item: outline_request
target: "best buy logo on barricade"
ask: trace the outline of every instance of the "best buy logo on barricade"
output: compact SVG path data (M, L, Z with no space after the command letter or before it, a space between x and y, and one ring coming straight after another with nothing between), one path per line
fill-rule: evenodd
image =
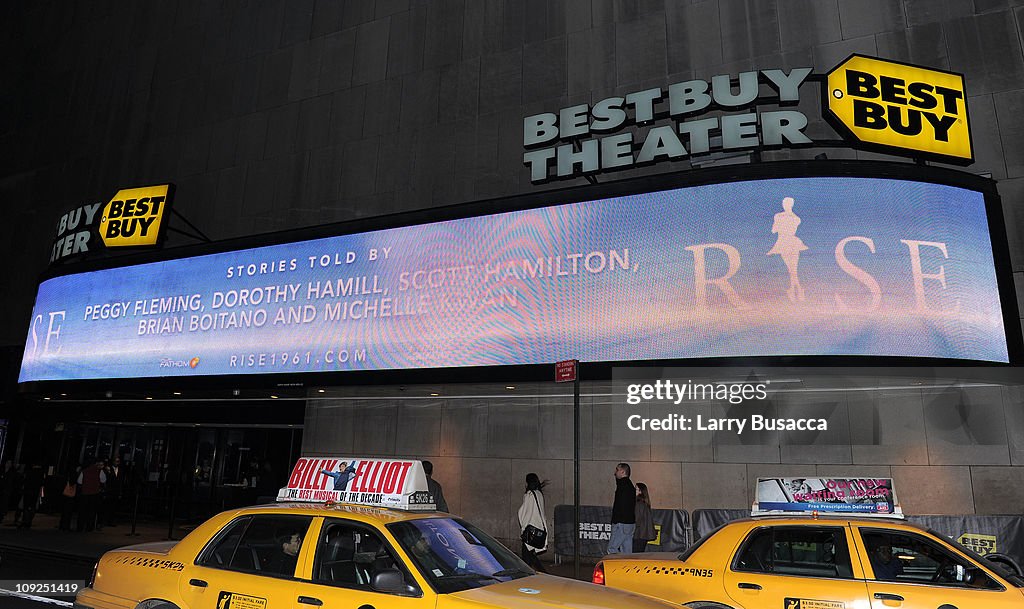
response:
M974 161L969 125L963 75L857 55L853 55L827 74L824 115L835 128L866 144L895 149L887 152L933 157L944 162L967 165Z
M996 536L980 534L964 533L957 539L961 544L983 556L992 553L998 552L998 541Z
M169 184L121 190L105 205L99 228L100 236L106 247L146 246L156 244L159 238L162 219L169 204L171 189Z

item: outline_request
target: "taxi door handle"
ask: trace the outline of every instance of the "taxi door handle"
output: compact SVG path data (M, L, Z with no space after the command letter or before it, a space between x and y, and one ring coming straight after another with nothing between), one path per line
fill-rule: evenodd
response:
M298 603L311 605L314 606L322 606L323 602L319 599L313 597L303 596L299 596L297 600Z
M902 596L896 594L884 593L875 593L873 597L877 600L884 600L902 602L905 600Z
M209 586L207 582L203 580L193 578L189 580L189 585L199 587L205 587Z
M751 583L741 582L738 584L738 588L743 589L757 590L761 590L762 586L757 584Z

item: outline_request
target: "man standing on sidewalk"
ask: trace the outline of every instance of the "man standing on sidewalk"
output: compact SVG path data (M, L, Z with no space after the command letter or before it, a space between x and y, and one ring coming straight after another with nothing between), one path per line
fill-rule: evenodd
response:
M39 505L45 479L45 475L42 466L33 463L29 468L25 475L22 500L23 504L23 513L21 521L18 526L20 528L31 528L35 513Z
M632 552L632 543L636 520L635 513L636 490L630 479L630 466L626 463L619 463L615 470L616 488L613 505L612 516L612 530L607 552L612 554Z
M449 509L443 494L442 485L432 478L433 466L429 460L425 460L421 462L427 479L428 492L433 496L437 511L448 513Z
M125 468L122 466L120 456L114 458L113 464L105 468L104 472L106 476L106 495L103 508L105 524L108 526L116 526L116 510L121 506L123 499Z
M79 474L77 481L80 486L79 496L80 500L80 509L77 527L78 532L91 531L96 527L97 512L100 504L100 494L106 481L106 476L103 470L103 461L99 460L86 468Z

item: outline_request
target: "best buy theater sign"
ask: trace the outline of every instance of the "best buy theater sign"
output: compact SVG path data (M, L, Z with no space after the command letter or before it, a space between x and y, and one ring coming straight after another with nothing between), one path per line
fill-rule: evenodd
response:
M796 107L806 84L821 87L822 115L852 146L964 165L973 163L973 159L963 75L857 55L853 55L825 75L812 75L812 68L772 69L711 76L710 80L697 79L607 98L592 105L580 104L523 118L524 161L534 182L626 168L720 151L808 146L816 144L805 132L809 117Z
M93 252L101 248L141 247L158 245L163 233L164 218L170 205L174 189L172 184L157 185L119 190L109 201L83 205L65 213L58 222L56 236L51 248L50 263L79 255Z

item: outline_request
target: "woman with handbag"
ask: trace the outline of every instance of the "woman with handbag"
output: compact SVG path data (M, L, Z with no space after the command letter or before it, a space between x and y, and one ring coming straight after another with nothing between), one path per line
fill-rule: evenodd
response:
M547 550L547 531L545 516L543 488L547 485L547 481L541 482L536 473L529 473L526 477L526 490L522 504L518 511L518 516L521 528L522 558L534 569L542 573L548 573L537 556Z
M59 524L59 529L63 531L72 531L71 525L75 509L75 505L77 492L77 481L78 469L69 471L65 479L65 485L62 491L61 502L61 516Z
M645 483L637 483L636 488L637 493L635 506L636 526L634 531L633 546L633 552L638 553L645 552L649 542L656 539L656 533L654 525L651 503L648 487Z

